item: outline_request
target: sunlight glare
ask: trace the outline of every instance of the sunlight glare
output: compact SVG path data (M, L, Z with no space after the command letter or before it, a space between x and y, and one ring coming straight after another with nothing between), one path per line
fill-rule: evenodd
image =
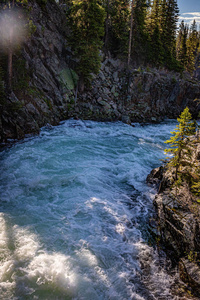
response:
M19 46L25 39L27 35L27 31L25 23L25 20L22 12L18 10L19 11L9 10L4 10L4 11L0 13L0 46L5 50L8 48L14 48Z

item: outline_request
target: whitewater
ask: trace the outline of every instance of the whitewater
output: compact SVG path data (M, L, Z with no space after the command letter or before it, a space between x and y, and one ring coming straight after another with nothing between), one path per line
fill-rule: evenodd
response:
M154 212L153 201L156 191L146 183L146 177L154 167L161 165L161 159L165 158L164 150L166 146L163 142L170 137L170 133L176 125L175 121L167 121L160 124L151 124L130 126L120 122L112 123L75 120L62 121L59 126L48 126L42 129L39 136L28 138L2 150L0 156L0 298L4 300L30 299L49 300L61 299L94 300L190 299L176 294L179 281L176 269L170 270L170 261L163 255L159 254L149 231L149 219Z

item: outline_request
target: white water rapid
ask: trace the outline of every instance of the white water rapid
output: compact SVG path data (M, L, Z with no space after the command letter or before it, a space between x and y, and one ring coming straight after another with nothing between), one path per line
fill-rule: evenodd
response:
M69 120L56 127L43 128L39 136L27 139L1 151L0 158L0 300L23 300L27 299L52 300L60 299L95 300L190 299L175 295L172 287L176 284L177 278L176 272L167 272L167 260L159 258L155 248L149 244L148 219L153 210L152 200L155 192L144 182L151 169L162 164L159 160L164 158L165 140L170 137L170 132L175 126L175 122L169 121L162 124L142 126L138 124L133 127L120 122L108 123Z

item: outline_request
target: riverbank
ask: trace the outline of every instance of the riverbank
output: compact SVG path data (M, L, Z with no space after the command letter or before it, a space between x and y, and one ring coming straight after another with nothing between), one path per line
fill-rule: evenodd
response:
M173 261L178 264L180 279L186 283L193 294L198 297L200 296L200 218L200 206L198 197L192 194L187 184L183 184L178 188L173 187L173 173L165 167L160 167L153 170L147 178L147 182L156 186L158 191L157 195L155 196L154 203L157 213L156 222L156 228L152 229L157 236L165 250ZM199 161L200 157L200 144L198 143L194 152L193 159Z
M162 121L165 118L176 118L187 105L194 117L198 117L199 108L199 104L194 101L200 94L200 84L192 78L190 79L181 78L181 74L174 74L166 71L133 69L128 71L126 67L120 60L105 59L102 64L100 73L94 77L91 87L86 90L76 98L75 87L67 90L66 86L70 86L71 79L69 73L66 79L65 89L60 85L59 96L57 92L52 94L49 90L54 88L44 73L32 81L31 88L24 90L21 94L13 92L8 98L6 103L1 106L0 131L0 136L1 142L5 142L10 139L21 139L27 134L34 134L39 132L41 127L49 124L56 125L62 120L70 118L76 118L103 121L115 121L120 120L131 125L131 122L149 122L153 123ZM42 81L49 88L41 87Z

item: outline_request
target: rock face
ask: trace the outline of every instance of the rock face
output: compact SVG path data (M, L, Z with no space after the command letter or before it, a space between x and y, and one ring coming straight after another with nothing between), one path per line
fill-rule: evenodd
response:
M71 52L67 42L69 34L65 15L54 1L47 1L47 5L41 7L36 1L32 0L28 3L31 7L29 14L36 28L30 39L26 41L22 51L22 57L25 65L24 70L27 77L27 86L20 88L14 89L4 104L0 104L0 141L4 142L10 139L21 139L28 133L39 133L39 128L49 123L54 125L58 124L60 120L72 117L86 119L110 121L121 120L126 123L137 122L158 122L165 117L176 118L187 104L192 114L197 117L199 108L193 100L200 97L200 84L185 73L181 78L180 74L173 74L166 71L133 69L127 70L126 64L117 59L102 58L101 70L97 76L93 76L92 86L76 97L75 87L71 72L75 62L71 61Z
M102 64L100 73L94 79L92 83L91 89L87 90L84 94L80 95L77 110L77 116L81 118L91 118L95 120L114 120L119 119L126 123L137 122L160 122L164 117L171 118L177 118L187 105L194 117L197 117L200 106L192 100L200 97L200 85L198 81L190 78L186 80L188 74L183 72L182 79L180 74L173 74L166 71L161 71L153 70L147 71L139 69L137 70L127 70L126 65L119 60L105 59Z
M45 8L40 7L35 1L31 1L30 17L36 26L35 30L30 39L27 40L22 50L22 57L25 62L25 72L28 79L28 85L21 89L14 90L9 97L4 105L0 107L0 114L1 118L0 125L0 140L4 141L15 138L23 138L26 133L35 133L39 132L39 128L48 123L56 124L62 119L67 119L68 105L73 97L73 92L65 88L60 73L64 70L68 69L68 59L69 55L66 50L66 46L67 28L65 24L65 16L60 10L58 6L52 1L47 1Z
M158 234L168 253L171 253L173 258L175 257L179 265L180 278L189 285L195 295L200 296L200 204L197 203L195 197L191 194L186 185L180 188L177 193L172 187L172 182L173 174L165 168L161 167L160 168L154 169L147 178L147 182L151 184L155 184L158 189L158 193L155 198L154 202L157 213L157 224ZM195 159L199 159L200 148L195 154Z

